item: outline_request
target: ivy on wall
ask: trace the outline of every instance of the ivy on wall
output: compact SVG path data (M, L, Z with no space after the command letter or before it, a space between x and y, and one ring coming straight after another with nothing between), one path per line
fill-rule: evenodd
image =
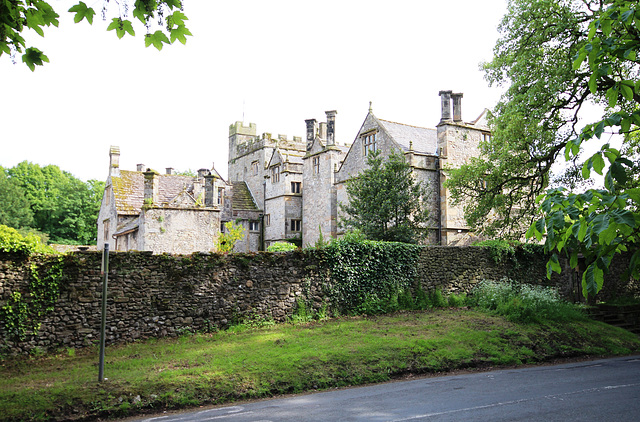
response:
M59 295L60 282L63 272L63 255L49 255L40 266L34 263L29 266L30 280L27 291L23 292L13 292L8 301L0 310L0 320L3 324L8 334L12 339L22 341L31 333L36 334L45 315L53 310ZM16 253L28 256L54 251L45 245L36 237L32 235L24 237L14 229L4 226L0 226L0 251Z
M386 242L366 240L357 235L348 235L340 239L332 242L323 249L325 263L330 271L330 282L325 288L333 308L341 314L370 313L376 309L383 311L386 304L397 302L398 295L410 290L416 277L421 247L416 245L394 242Z

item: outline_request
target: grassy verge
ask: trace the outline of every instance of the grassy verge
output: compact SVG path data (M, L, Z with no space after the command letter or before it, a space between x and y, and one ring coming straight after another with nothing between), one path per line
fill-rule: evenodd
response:
M640 352L640 340L631 333L594 321L555 322L549 321L533 324L517 324L502 317L466 309L398 313L384 316L343 318L306 324L288 324L268 327L184 336L176 339L151 340L107 349L105 382L97 384L97 354L95 350L77 351L68 350L58 354L25 358L6 358L0 362L0 421L33 420L90 419L100 416L123 416L166 409L266 397L282 394L384 381L412 374L425 374L456 370L544 362L563 357L621 355Z

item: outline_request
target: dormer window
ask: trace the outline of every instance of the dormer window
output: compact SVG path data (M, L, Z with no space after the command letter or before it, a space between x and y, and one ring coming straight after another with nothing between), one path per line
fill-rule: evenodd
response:
M362 140L363 140L364 154L366 156L373 152L377 151L377 132L374 132L363 135Z

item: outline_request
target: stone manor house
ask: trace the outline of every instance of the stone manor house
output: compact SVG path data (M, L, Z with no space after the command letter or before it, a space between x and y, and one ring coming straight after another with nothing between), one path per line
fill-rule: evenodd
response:
M428 194L427 202L430 214L429 243L447 245L467 244L472 236L465 223L462 206L453 204L444 183L446 179L446 169L456 167L479 153L478 143L491 137L486 120L486 110L475 120L467 123L461 119L462 94L441 90L442 117L434 130L384 120L375 116L371 107L352 144L338 143L336 132L336 111L326 111L326 122L306 119L306 137L289 139L284 135L258 134L255 124L233 123L229 129L228 180L224 180L215 169L200 169L195 177L175 174L169 167L163 175L139 163L136 171L119 169L119 148L111 146L109 172L98 221L98 249L108 241L111 250L144 250L156 253L185 253L214 250L218 236L228 221L235 221L245 228L245 238L236 244L235 251L242 252L263 250L276 241L290 241L302 246L314 244L322 235L325 239L340 236L340 204L348 201L345 182L366 168L367 155L376 150L386 157L394 150L402 152L413 169L414 176L426 186Z

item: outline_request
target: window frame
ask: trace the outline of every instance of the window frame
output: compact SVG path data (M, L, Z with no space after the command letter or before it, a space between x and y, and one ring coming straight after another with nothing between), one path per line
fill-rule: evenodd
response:
M302 182L294 181L293 181L291 183L291 193L294 194L301 194L301 188Z
M368 132L362 135L361 135L363 146L363 152L364 156L367 156L374 152L378 150L377 145L377 137L378 131L371 131L373 132Z
M271 168L271 177L272 183L278 183L280 180L280 165L276 165Z
M302 226L302 220L300 219L291 219L290 222L290 231L293 232L301 232Z

